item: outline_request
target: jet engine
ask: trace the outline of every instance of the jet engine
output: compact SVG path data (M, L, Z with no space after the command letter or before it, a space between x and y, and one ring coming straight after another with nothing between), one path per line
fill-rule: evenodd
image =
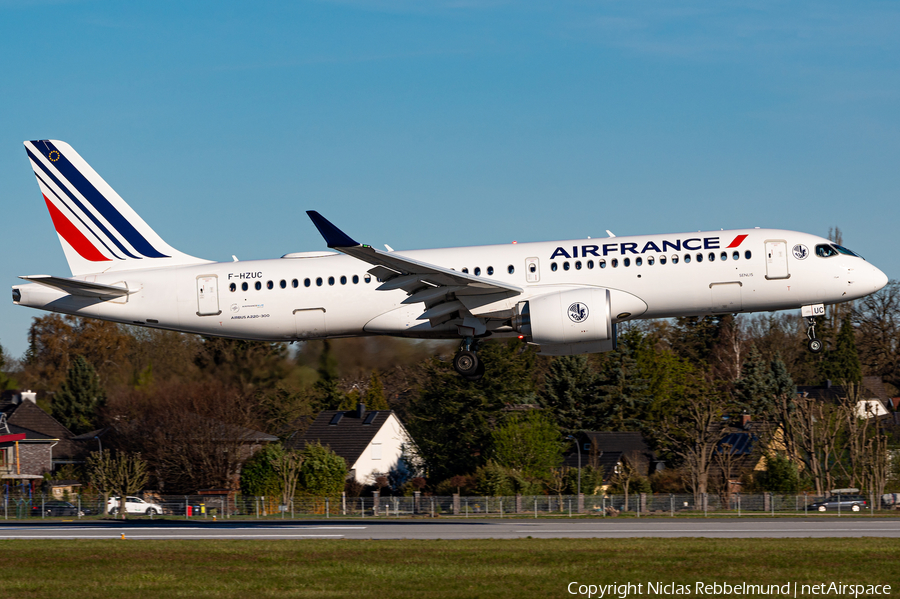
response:
M602 288L590 287L559 291L535 297L518 304L518 313L512 322L514 329L524 335L529 342L540 345L542 355L569 355L610 351L616 348L616 323L641 314L647 309L646 303L638 297L622 291Z

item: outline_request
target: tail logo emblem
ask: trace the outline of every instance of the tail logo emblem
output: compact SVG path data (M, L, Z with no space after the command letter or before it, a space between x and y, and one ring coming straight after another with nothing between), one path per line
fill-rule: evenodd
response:
M52 162L57 162L60 158L61 157L60 153L56 150L52 150L48 155L49 160Z

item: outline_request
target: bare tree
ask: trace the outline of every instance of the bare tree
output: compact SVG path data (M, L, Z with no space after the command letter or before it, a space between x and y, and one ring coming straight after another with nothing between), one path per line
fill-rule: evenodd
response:
M708 492L711 466L715 458L717 444L728 434L723 424L723 417L727 412L727 403L715 394L701 393L695 396L686 398L677 414L668 416L663 421L658 431L663 442L669 449L683 460L685 467L690 474L690 486L693 492L695 505L699 505L701 495Z
M833 487L834 475L832 471L832 463L838 452L837 444L844 421L843 412L839 407L811 397L797 396L792 405L785 409L784 421L785 431L785 442L789 456L793 459L799 459L804 465L815 486L817 495L824 495L825 490Z
M279 455L270 458L270 462L273 468L282 480L282 505L288 505L288 502L293 499L296 489L300 472L304 459L302 453L293 449L282 451Z
M108 511L108 503L110 493L113 489L112 475L113 471L112 458L110 451L104 452L93 452L87 457L86 464L86 468L90 484L101 493L103 499L102 504L102 515L107 515Z
M91 464L91 473L98 481L102 481L107 491L119 497L117 510L123 520L127 518L126 500L127 496L138 492L145 486L149 478L148 473L147 462L141 458L139 453L118 452L112 458L107 451Z
M563 511L563 503L562 494L568 483L568 467L551 468L549 479L545 483L550 491L557 495L559 503L559 507L560 511Z
M628 504L630 485L637 477L641 475L641 463L642 457L639 451L634 450L624 453L616 467L616 471L611 481L622 487L625 498L625 506L627 511Z

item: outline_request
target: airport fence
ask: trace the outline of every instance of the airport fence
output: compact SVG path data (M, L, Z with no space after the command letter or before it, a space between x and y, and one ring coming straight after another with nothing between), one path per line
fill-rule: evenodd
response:
M296 497L286 503L279 497L246 497L230 495L145 496L138 502L126 501L127 517L205 519L246 519L337 518L438 517L447 516L467 518L538 517L569 517L589 515L598 517L697 516L811 515L819 511L811 505L825 498L810 495L742 494L721 495L655 494L634 493L627 495L554 495L487 497L483 496L440 496ZM41 494L28 495L7 495L0 498L3 519L48 518L75 519L89 517L118 515L118 500L114 499L106 503L106 512L102 497L74 494L63 499ZM876 501L870 494L866 506L858 511L874 514L897 506L886 496ZM839 515L850 515L857 510L844 506ZM839 514L838 509L828 509L829 514Z

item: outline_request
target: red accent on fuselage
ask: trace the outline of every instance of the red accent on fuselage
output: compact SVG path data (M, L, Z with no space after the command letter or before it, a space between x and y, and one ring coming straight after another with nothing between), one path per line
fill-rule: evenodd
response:
M749 235L746 234L736 236L734 240L728 245L726 249L734 248L739 246Z
M45 201L51 216L54 226L56 230L82 258L93 262L110 261L110 258L105 256L82 234L80 230L76 227L44 196Z

